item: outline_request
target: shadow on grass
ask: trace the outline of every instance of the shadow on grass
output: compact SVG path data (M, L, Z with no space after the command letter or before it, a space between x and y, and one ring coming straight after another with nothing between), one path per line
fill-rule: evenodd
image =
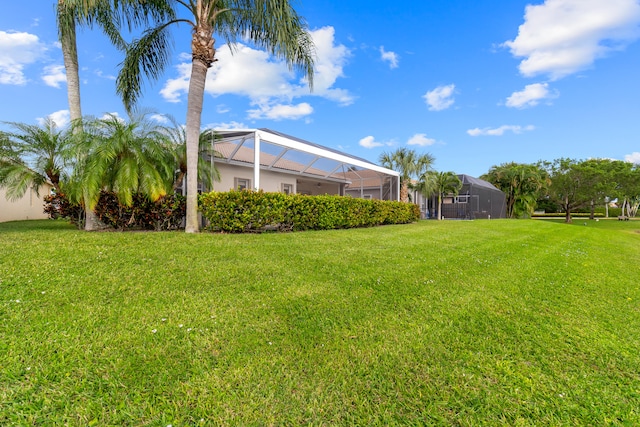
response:
M28 220L26 221L13 221L2 223L0 223L0 233L11 232L30 232L40 230L44 231L55 230L59 231L64 230L76 230L75 226L64 220Z

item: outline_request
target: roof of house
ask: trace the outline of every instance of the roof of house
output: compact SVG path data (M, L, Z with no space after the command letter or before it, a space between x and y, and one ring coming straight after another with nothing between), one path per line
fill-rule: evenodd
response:
M259 161L261 169L266 169L292 173L348 183L359 177L349 173L354 172L368 177L372 176L379 183L381 177L387 176L398 177L398 173L358 157L273 130L263 128L257 129L216 130L215 149L223 158L223 162L247 165L254 163L256 141L260 146Z
M486 188L497 191L501 191L496 187L492 184L487 181L477 178L464 174L459 174L458 176L462 182L463 185L469 185L481 187Z

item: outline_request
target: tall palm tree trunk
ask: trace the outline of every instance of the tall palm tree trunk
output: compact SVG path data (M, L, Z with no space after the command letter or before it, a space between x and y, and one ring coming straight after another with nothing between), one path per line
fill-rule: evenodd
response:
M66 72L67 88L68 101L71 121L75 124L82 116L80 99L80 92L78 62L76 43L76 33L75 24L72 17L68 17L69 21L62 34L61 39L61 47L63 55L63 59ZM63 4L63 0L60 0L59 4ZM81 131L81 129L76 129L76 131Z
M66 74L68 102L69 106L70 118L73 128L74 134L81 134L83 130L81 122L82 115L81 106L79 71L77 51L76 28L75 18L70 10L64 11L64 0L58 0L58 7L61 47ZM97 217L90 207L90 200L86 197L84 198L85 212L85 231L92 231L100 228Z
M191 76L189 84L186 126L187 190L186 220L185 233L195 233L199 231L199 226L197 213L198 207L198 196L197 192L198 178L197 172L198 168L199 144L204 95L207 72L214 60L215 53L212 27L201 23L194 32L192 38L192 65ZM202 8L202 1L198 0L198 6Z
M408 193L409 195L408 186L408 179L404 179L401 184L400 193L400 201L406 203L410 202L409 201Z

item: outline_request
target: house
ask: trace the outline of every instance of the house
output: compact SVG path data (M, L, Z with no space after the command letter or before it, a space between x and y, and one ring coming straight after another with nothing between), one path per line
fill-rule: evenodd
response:
M48 215L44 213L44 197L51 193L52 185L47 183L40 187L38 194L30 187L21 199L15 201L7 199L6 194L6 189L0 187L0 222L37 219L47 219Z
M504 193L492 184L484 180L460 173L457 177L462 181L462 186L457 195L445 195L442 199L442 216L446 219L493 219L506 218L506 197ZM438 205L436 196L426 198L416 192L413 196L415 201L419 204L423 213L426 218L437 218Z
M218 130L211 144L216 155L204 154L205 159L220 172L221 182L199 183L199 191L228 191L234 189L251 189L292 194L321 195L325 194L348 196L370 199L399 200L400 184L399 173L354 156L298 138L272 130L262 129ZM43 212L43 196L49 193L50 188L42 187L38 198L31 190L19 202L10 202L5 199L3 190L0 190L0 221L48 218ZM185 179L182 189L184 193Z
M218 130L212 143L216 156L206 155L205 158L220 171L221 181L202 186L200 190L228 191L234 189L254 189L291 194L319 195L324 194L391 200L399 200L399 173L354 156L301 139L262 127L261 129Z

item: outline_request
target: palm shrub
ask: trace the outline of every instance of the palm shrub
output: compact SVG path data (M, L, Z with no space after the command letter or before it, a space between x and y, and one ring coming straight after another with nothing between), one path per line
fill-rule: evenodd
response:
M115 193L121 205L132 206L134 193L142 193L153 201L157 200L171 192L174 173L174 160L172 154L167 148L170 142L164 128L149 120L148 114L133 115L129 120L124 120L113 114L108 114L104 118L88 120L84 123L85 130L75 147L76 163L67 192L72 202L90 204L84 208L94 209L103 190Z
M37 193L40 187L47 182L51 183L56 191L60 192L60 186L65 176L65 171L67 164L66 153L72 141L72 136L69 129L60 129L51 119L47 119L42 124L36 125L14 122L7 122L12 131L0 134L0 187L6 188L8 197L13 200L21 198L30 186Z

